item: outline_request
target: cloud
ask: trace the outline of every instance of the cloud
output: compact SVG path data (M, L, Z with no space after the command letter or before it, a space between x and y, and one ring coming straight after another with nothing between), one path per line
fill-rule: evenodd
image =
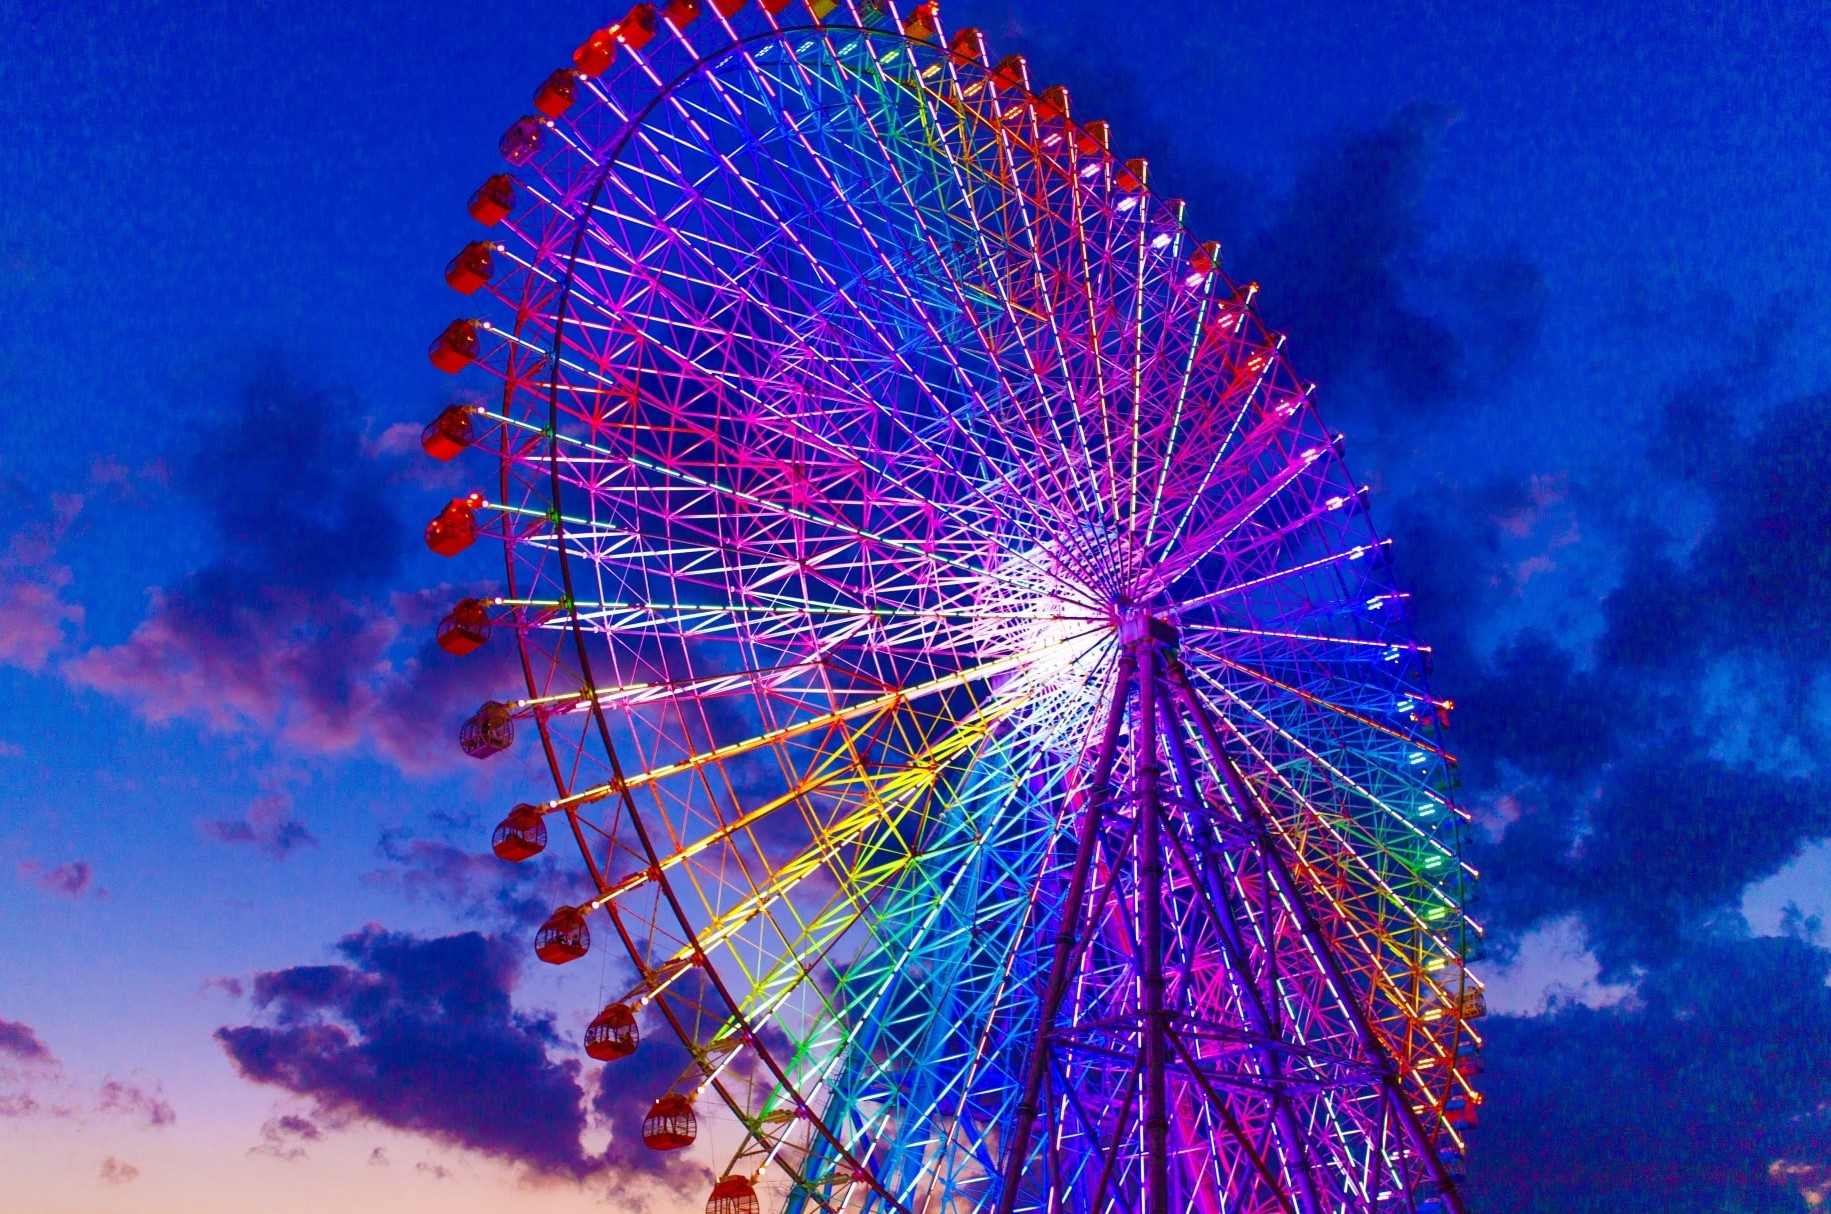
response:
M1602 1009L1568 1003L1541 1017L1496 1017L1488 1021L1487 1101L1470 1159L1472 1208L1530 1214L1583 1210L1588 1214L1627 1214L1653 1208L1678 1214L1801 1209L1800 1190L1831 1160L1831 994L1826 985L1831 956L1805 939L1713 939L1643 977L1636 999Z
M254 1000L267 1014L267 1024L221 1028L216 1035L242 1076L310 1098L321 1117L366 1119L526 1166L536 1173L579 1178L599 1170L603 1163L584 1154L579 1140L585 1127L578 1061L552 1061L547 1051L559 1044L549 1017L517 1010L510 1001L519 955L517 947L473 932L433 939L421 939L371 926L340 941L338 951L348 963L262 972L254 981Z
M232 976L216 976L205 979L200 985L200 991L218 991L232 998L241 998L246 992L246 984L241 978Z
M60 545L83 508L84 498L74 494L53 494L48 511L34 506L7 536L0 551L0 665L11 665L36 673L65 645L71 631L82 626L84 609L64 596L74 581L71 568L57 559Z
M318 846L318 840L292 812L292 797L281 791L255 799L241 819L209 820L199 823L199 829L207 836L229 845L251 847L274 860L283 860L302 848Z
M97 1098L97 1107L100 1111L141 1120L147 1128L162 1128L175 1123L177 1119L176 1112L157 1089L150 1093L135 1085L116 1080L107 1080L100 1088Z
M1262 228L1239 244L1233 272L1265 283L1258 309L1272 328L1289 333L1293 364L1332 394L1369 380L1389 398L1423 410L1469 395L1475 383L1489 384L1537 343L1547 295L1541 272L1516 249L1458 254L1429 266L1428 227L1421 204L1427 173L1451 112L1441 107L1413 102L1381 126L1347 134L1310 159ZM1437 301L1427 309L1414 301Z
M260 1131L261 1143L247 1151L251 1155L263 1155L286 1161L305 1158L307 1154L302 1143L322 1141L323 1131L309 1118L289 1114L270 1119L263 1124Z
M460 847L436 838L410 837L390 832L383 835L378 848L391 865L364 875L363 883L396 891L411 901L429 901L453 910L464 919L507 932L531 931L558 906L578 901L583 872L549 856L513 864L502 861L484 846ZM561 835L559 845L570 848L570 839Z
M1831 499L1822 490L1831 475L1831 393L1794 398L1760 413L1744 431L1730 418L1681 394L1666 402L1661 440L1685 478L1706 500L1712 516L1685 560L1671 554L1672 541L1651 527L1641 530L1622 582L1605 606L1609 629L1603 646L1610 659L1639 668L1668 669L1707 650L1749 650L1783 656L1803 670L1822 670L1831 651L1831 559L1827 559L1825 537L1831 534Z
M433 624L461 594L455 590L388 594L381 588L401 569L409 534L393 503L394 487L403 475L400 458L366 444L356 426L354 401L304 384L269 364L252 374L225 415L202 429L174 484L205 519L218 547L213 560L153 592L147 615L121 644L88 649L64 665L71 682L126 701L151 723L191 720L218 732L255 734L312 754L369 750L412 772L457 763L454 727L488 692L519 684L511 645L497 645L464 659L452 658L431 643Z
M1619 976L1636 964L1663 962L1733 909L1745 887L1778 871L1797 855L1806 841L1831 833L1831 790L1815 778L1767 772L1707 757L1702 740L1682 734L1670 744L1652 746L1614 764L1599 779L1593 800L1574 802L1553 795L1531 805L1482 858L1485 884L1500 921L1516 929L1569 912L1580 915L1607 977Z
M0 1118L28 1117L43 1114L62 1117L73 1115L73 1109L59 1105L46 1106L43 1101L47 1089L60 1090L64 1084L60 1062L31 1027L23 1023L0 1019Z
M101 1164L99 1175L102 1180L113 1185L126 1184L138 1178L141 1171L135 1166L109 1155Z
M619 1175L641 1175L659 1181L679 1194L712 1182L712 1176L699 1165L684 1157L686 1152L657 1152L646 1147L641 1138L641 1123L655 1100L668 1090L689 1063L689 1056L664 1023L652 1021L642 1026L645 1031L640 1048L633 1055L602 1067L590 1105L597 1123L610 1131L610 1140L605 1152L606 1163Z
M56 1060L47 1047L41 1042L32 1028L24 1023L0 1019L0 1055L18 1062L35 1065L53 1064Z
M75 900L89 890L92 876L91 866L85 861L71 861L47 867L35 859L29 858L17 862L17 871L20 877L43 891Z

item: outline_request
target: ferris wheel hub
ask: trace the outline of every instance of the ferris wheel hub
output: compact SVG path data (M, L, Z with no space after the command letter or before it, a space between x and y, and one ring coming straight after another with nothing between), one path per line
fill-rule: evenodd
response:
M1127 647L1149 640L1166 649L1173 650L1179 646L1179 633L1177 627L1167 619L1153 614L1141 608L1121 609L1118 626L1120 643Z

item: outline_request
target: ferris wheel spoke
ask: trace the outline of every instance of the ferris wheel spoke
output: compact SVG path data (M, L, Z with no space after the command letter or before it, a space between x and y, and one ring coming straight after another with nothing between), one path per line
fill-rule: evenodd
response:
M1292 835L1292 827L1274 813L1268 822L1294 856L1317 855L1317 842L1326 843L1327 868L1344 867L1358 874L1381 901L1382 916L1398 911L1406 921L1404 927L1445 954L1452 951L1425 919L1412 908L1411 900L1398 895L1382 872L1366 863L1327 817L1305 812L1301 825L1310 832L1309 841ZM1356 953L1377 957L1395 944L1381 935L1372 917L1352 912L1338 917L1335 928L1353 940ZM1291 785L1283 772L1221 712L1214 716L1223 723L1273 784L1284 789L1291 807L1308 806L1308 798ZM1350 910L1333 891L1318 887L1315 892L1340 910ZM1252 710L1206 674L1203 680L1241 707ZM1369 838L1362 843L1391 858L1378 839ZM1423 882L1448 906L1455 902L1430 882ZM1304 863L1312 872L1318 867L1314 857Z
M895 260L871 238L869 229L861 224L859 230L863 234L870 252L889 273L905 300L921 315L935 348L949 363L956 382L971 386L973 379L953 356L951 348L920 304L919 297L903 278ZM955 295L955 301L963 315L973 315L973 307L948 258L944 256L937 236L927 228L922 205L910 193L906 182L898 175L897 181L916 227L918 238L926 242ZM1021 449L1000 421L1000 411L975 391L977 409L987 421L998 427L1007 446L1015 450ZM864 124L887 159L894 164L883 136L866 117ZM959 432L981 458L991 462L989 453L978 447L977 440L969 429L961 428ZM1019 399L1010 384L1000 378L998 399L1002 401ZM1051 476L1059 475L1059 461L1044 459L1040 462L1044 471ZM982 243L980 252L982 264L990 263L990 254ZM828 177L832 188L840 198L846 197L836 181ZM961 193L970 202L970 192L962 189ZM1032 432L1026 435L1034 443L1036 435ZM1058 491L1065 492L1066 487L1058 482ZM853 209L852 218L858 221L859 215Z
M999 125L963 105L959 108L962 136L950 155L941 157L954 184L955 194L966 207L969 228L978 247L979 265L992 267L1000 260L989 245L987 218L975 208L976 193L965 178L972 161L971 138L964 133L975 118L995 128ZM1049 393L1042 370L1036 365L1030 342L1020 336L1019 343L1025 352L1030 390L1050 423L1052 434L1044 440L1018 403L1022 398L1009 381L1001 379L1001 400L1009 403L1025 423L1026 435L1035 449L1053 454L1069 451L1053 412L1048 411ZM971 315L974 305L951 260L943 254L940 237L928 225L921 203L914 197L906 179L899 173L897 179L915 217L917 236L927 242L963 313ZM1092 510L1096 500L1078 474L1080 461L1059 459L1049 461L1049 473L1058 478L1058 491L1067 496L1067 488L1059 479L1064 467L1077 486L1072 498L1082 513ZM1022 333L1021 312L1010 295L1002 275L992 275L997 290L992 293L1013 330ZM1036 251L1034 221L1027 207L1023 209L1023 227L1030 240L1030 265L1040 280L1042 273L1040 259ZM924 118L943 139L952 127L929 102L923 109ZM886 160L895 164L897 157L884 135L867 117L865 121ZM1059 348L1060 335L1050 309L1043 316ZM1002 409L991 409L986 416L992 424L1001 426ZM1001 154L1009 154L1002 140L996 146ZM982 344L991 344L982 332Z
M793 426L792 431L797 438L828 447L829 453L838 454L838 449L830 446L824 436L809 432L790 418L783 418ZM767 314L774 314L776 306L746 294L745 301L754 304ZM779 323L779 327L783 332L796 333L811 327L806 324ZM826 357L811 347L804 347L804 352L813 357ZM997 510L999 505L996 499L986 498L987 504ZM976 494L983 492L968 483L964 488ZM758 401L760 405L767 407L766 402ZM729 284L719 284L730 290ZM882 475L882 470L874 470L878 475ZM949 412L942 408L944 414ZM777 316L779 322L783 319Z
M819 168L823 183L830 192L849 208L851 204L837 181L826 168L804 133L794 129L791 125L795 137ZM914 303L917 297L901 280L896 271L894 261L874 245L870 248L880 263L886 267L902 288L904 298ZM782 230L785 237L799 248L809 264L817 267L819 263L800 243L791 230L784 225ZM885 354L900 364L901 360L895 349L894 344L883 340L880 332L879 337ZM940 340L940 336L930 323L930 334L937 348L945 355L948 351L947 344ZM971 385L972 381L956 363L954 367L956 381L964 385ZM936 401L938 412L945 417L951 417L952 413ZM973 438L969 430L961 429L960 434L971 443ZM869 243L869 231L861 226L859 230ZM978 403L981 409L985 409L986 402L980 397ZM858 219L857 213L853 210L852 219ZM909 368L904 364L901 369L907 372ZM834 289L840 289L837 283L833 283ZM983 450L980 457L988 458ZM921 384L921 380L917 378L914 382ZM738 180L743 180L740 174Z

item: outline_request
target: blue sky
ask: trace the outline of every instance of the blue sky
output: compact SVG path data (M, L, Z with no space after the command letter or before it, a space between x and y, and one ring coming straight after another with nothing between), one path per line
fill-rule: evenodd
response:
M0 142L10 202L0 220L0 658L0 930L0 1171L27 1179L18 1209L468 1208L601 1208L610 1179L572 1175L608 1132L562 1110L567 1052L602 976L536 973L497 959L492 938L519 938L542 881L472 864L487 824L540 774L514 756L479 769L446 742L479 690L423 652L426 630L464 578L419 549L416 527L461 478L414 455L412 436L445 399L423 345L455 312L438 270L470 233L462 202L495 162L494 138L584 33L619 14L584 5L55 7L29 0L0 12ZM1113 123L1118 149L1151 158L1153 185L1190 199L1190 225L1248 279L1370 484L1449 696L1479 831L1497 1017L1470 1194L1477 1210L1799 1210L1831 1184L1827 795L1831 382L1831 203L1831 24L1817 5L1549 4L1512 12L1450 4L1237 6L955 3L943 11ZM271 1082L217 1030L265 1023L250 995L285 1000L298 966L339 965L392 992L403 1023L466 1022L574 1146L542 1156L481 1119L414 1120L390 1094ZM641 1174L614 1200L696 1210L702 1190ZM476 1005L454 1010L424 978L435 956L474 974ZM432 1081L425 1051L376 1061L405 1087Z

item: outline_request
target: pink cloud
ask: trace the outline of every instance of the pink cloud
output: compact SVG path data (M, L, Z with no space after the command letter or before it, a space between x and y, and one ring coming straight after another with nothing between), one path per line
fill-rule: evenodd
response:
M37 673L66 642L70 630L81 627L84 617L83 607L64 598L74 578L70 567L57 561L60 543L82 509L84 499L78 494L53 494L49 516L30 520L7 537L0 559L0 662Z
M198 825L203 834L226 844L248 846L275 860L285 859L299 849L317 846L318 840L293 813L292 798L288 793L278 792L256 798L241 819L207 820Z
M409 772L424 772L463 761L453 741L456 726L480 701L518 682L510 645L497 645L464 659L454 658L428 643L436 620L460 592L396 594L383 603L278 586L243 587L205 571L177 588L156 593L147 617L119 646L91 649L63 667L71 682L128 701L141 717L157 724L185 718L219 732L270 735L300 752L337 755L365 749Z
M97 1106L100 1111L141 1120L147 1128L161 1128L173 1124L177 1120L175 1111L156 1088L150 1093L136 1085L112 1079L104 1083L98 1093Z
M85 861L72 861L48 867L31 857L18 862L17 871L21 879L48 893L76 900L91 888L92 867Z
M103 1181L116 1185L129 1183L140 1176L140 1170L132 1164L121 1161L110 1155L102 1163L99 1175Z

